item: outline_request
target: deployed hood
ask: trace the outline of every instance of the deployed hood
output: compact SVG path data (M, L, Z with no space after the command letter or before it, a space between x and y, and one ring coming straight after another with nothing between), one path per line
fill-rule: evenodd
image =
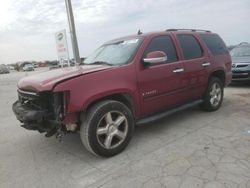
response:
M232 62L235 63L250 63L250 56L244 56L240 57L232 57Z
M73 67L68 67L56 69L36 74L22 78L18 83L18 88L22 90L29 91L39 92L52 90L55 84L64 80L79 76L86 74L103 70L111 68L110 66L104 65L87 65L83 66Z

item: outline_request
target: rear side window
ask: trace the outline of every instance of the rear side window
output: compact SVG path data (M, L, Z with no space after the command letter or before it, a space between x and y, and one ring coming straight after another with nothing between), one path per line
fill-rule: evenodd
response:
M217 55L223 54L227 54L229 53L226 46L225 45L223 41L218 35L212 34L202 34L200 35L201 37L204 41L211 52L212 54Z
M149 53L149 52L156 51L162 51L166 53L167 55L167 63L168 63L172 62L177 61L178 57L177 59L176 51L175 47L170 36L160 36L152 39L145 52L145 55Z
M200 45L197 40L194 36L190 35L182 34L184 35L178 35L178 39L179 41L184 54L184 57L186 60L191 59L202 57L202 50L200 46Z

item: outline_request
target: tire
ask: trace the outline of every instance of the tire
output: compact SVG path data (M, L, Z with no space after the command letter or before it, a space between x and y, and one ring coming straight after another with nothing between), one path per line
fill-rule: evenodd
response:
M211 77L209 81L208 86L206 90L205 94L203 98L203 102L200 107L201 107L202 110L209 111L215 111L219 109L223 101L224 91L224 86L221 80L217 77Z
M132 137L134 130L134 118L131 111L127 106L120 102L111 100L106 100L98 103L92 106L86 113L86 118L82 118L82 121L80 131L80 136L83 144L88 151L98 156L106 157L110 157L115 155L121 152L125 149Z

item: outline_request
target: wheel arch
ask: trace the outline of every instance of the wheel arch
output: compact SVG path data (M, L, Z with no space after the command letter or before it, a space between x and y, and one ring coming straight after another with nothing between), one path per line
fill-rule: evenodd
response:
M106 100L114 100L122 103L126 105L131 111L134 117L135 117L136 113L136 110L135 105L133 100L132 95L126 92L122 92L124 93L114 93L106 95L101 97L97 97L89 100L88 101L85 105L83 109L84 109L84 113L85 112L92 106L101 101Z
M216 70L211 73L209 79L212 77L216 77L220 79L222 81L223 85L224 86L225 86L226 78L226 74L224 70L220 69L218 70Z

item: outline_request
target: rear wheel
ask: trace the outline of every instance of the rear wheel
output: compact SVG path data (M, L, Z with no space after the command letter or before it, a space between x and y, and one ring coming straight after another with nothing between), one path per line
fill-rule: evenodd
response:
M209 83L205 94L203 100L203 104L202 102L201 107L203 110L210 111L214 111L220 108L221 105L223 101L224 91L223 83L222 82L219 78L215 77L211 77L209 81Z
M117 101L107 100L98 103L94 105L88 110L87 114L86 119L82 121L80 132L82 142L88 151L96 155L106 157L110 157L115 155L119 153L125 149L131 139L134 128L134 119L132 114L130 110L127 106Z

